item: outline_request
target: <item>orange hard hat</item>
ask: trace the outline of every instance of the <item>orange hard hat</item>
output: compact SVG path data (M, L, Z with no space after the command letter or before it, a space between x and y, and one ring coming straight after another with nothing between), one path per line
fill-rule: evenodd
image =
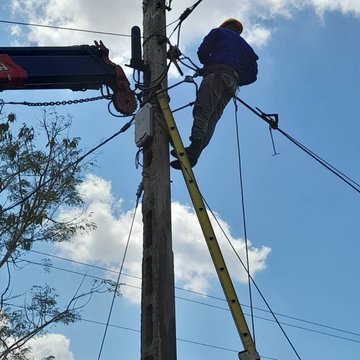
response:
M243 27L242 23L238 20L234 18L230 18L226 20L219 26L221 28L229 26L229 25L234 27L235 29L239 31L239 33L242 33L243 29Z

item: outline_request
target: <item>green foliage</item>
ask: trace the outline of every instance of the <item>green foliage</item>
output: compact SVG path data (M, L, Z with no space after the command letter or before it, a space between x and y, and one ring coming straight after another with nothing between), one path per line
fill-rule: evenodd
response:
M24 123L20 126L16 126L16 116L12 114L0 121L0 199L1 203L0 208L0 252L6 254L0 262L0 269L10 257L17 256L17 251L22 248L29 249L35 241L48 241L57 242L70 240L79 229L91 229L93 225L89 223L79 223L75 221L62 222L55 218L60 205L64 206L77 207L81 205L82 201L77 191L77 186L81 181L81 174L85 165L80 165L79 160L82 154L79 148L79 138L69 138L66 134L72 120L68 117L59 116L56 112L48 113L43 110L43 118L40 124L40 133L35 132L34 128Z
M1 328L0 331L0 359L20 359L27 360L31 351L30 347L25 346L28 340L37 335L45 332L46 327L52 324L60 323L68 325L78 320L79 316L76 309L69 306L60 311L57 301L58 295L53 288L48 285L42 286L37 285L32 287L28 293L30 300L28 304L17 309L9 305L2 306L2 311L0 317ZM54 358L52 355L48 359Z
M34 285L19 295L10 294L12 266L16 267L24 251L29 250L37 242L57 242L68 241L81 231L92 231L94 224L80 216L73 219L62 219L59 215L59 210L62 206L78 208L83 204L76 187L81 183L81 174L91 163L82 163L82 152L79 146L80 138L69 138L68 133L72 118L58 115L56 111L47 112L43 110L41 123L36 129L28 124L17 125L15 113L0 117L0 280L0 359L8 359L27 360L32 358L30 349L26 344L28 340L44 333L50 324L71 324L79 319L79 311L87 302L94 292L100 292L99 287L93 287L90 291L75 295L67 305L59 306L59 297L54 288L48 286ZM11 299L24 297L23 306L16 306L11 303ZM44 261L44 270L49 271L50 262ZM50 354L45 360L52 360L54 356ZM85 303L80 300L86 298Z

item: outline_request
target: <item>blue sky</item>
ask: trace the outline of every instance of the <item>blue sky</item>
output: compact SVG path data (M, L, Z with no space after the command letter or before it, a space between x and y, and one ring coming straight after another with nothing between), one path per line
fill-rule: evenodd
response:
M358 274L359 270L360 197L356 192L292 144L278 132L273 132L278 155L274 157L267 124L239 105L238 115L240 129L248 239L251 243L250 258L255 280L274 311L287 316L278 316L286 332L302 359L357 359L360 350ZM202 37L228 17L236 17L244 21L244 37L252 44L260 59L258 82L240 89L239 97L266 112L279 114L281 128L356 181L360 179L358 156L360 148L358 103L360 95L359 39L360 6L357 0L349 1L229 1L220 5L216 0L204 0L184 24L179 47L197 63L196 51ZM178 359L236 359L241 345L229 312L223 309L226 305L190 204L190 200L180 174L172 170L173 225L175 264L177 270L176 311L177 315ZM119 270L135 200L135 193L141 178L141 169L136 169L134 135L131 129L101 149L97 155L97 166L87 177L81 190L85 198L88 212L93 212L98 225L97 233L77 238L62 247L40 247L33 250L114 270ZM208 147L194 170L202 192L239 251L243 255L243 231L237 159L234 106L229 104ZM142 10L141 2L107 1L107 7L92 1L34 1L6 0L1 3L1 20L22 21L128 34L132 25L141 25ZM129 360L139 359L140 308L138 304L140 291L141 219L137 216L124 271L131 277L121 277L123 298L117 299L103 351L102 359L119 358ZM101 39L109 49L113 60L122 64L129 62L130 38L26 27L14 27L0 23L1 46L28 45L79 45ZM97 358L104 329L103 325L83 321L65 328L50 328L50 335L33 344L35 356L40 359L48 345L60 360L84 360ZM52 257L54 268L48 275L39 266L27 264L25 270L14 274L19 289L26 289L30 281L39 283L48 282L58 289L65 302L74 294L82 279L76 272L94 276L115 279L116 274ZM89 149L118 130L125 122L110 115L104 102L58 108L58 113L73 115L72 135L81 137L84 148ZM267 312L256 310L255 328L258 352L265 358L287 360L297 358L280 330ZM4 91L0 97L6 101L48 101L97 96L97 92L75 93L68 91ZM247 285L240 265L223 239L219 236L241 303L248 304ZM94 297L82 315L85 320L106 322L112 296L106 294ZM171 107L176 108L194 99L194 88L185 83L171 92ZM35 125L41 115L40 110L6 106L4 112L16 111L18 119ZM191 127L191 108L174 115L185 143ZM193 1L173 1L173 9L168 15L168 23L177 18ZM24 259L38 262L45 256L32 251ZM267 309L255 290L254 303L256 308ZM181 81L172 70L169 82ZM207 294L202 296L191 293L185 289Z

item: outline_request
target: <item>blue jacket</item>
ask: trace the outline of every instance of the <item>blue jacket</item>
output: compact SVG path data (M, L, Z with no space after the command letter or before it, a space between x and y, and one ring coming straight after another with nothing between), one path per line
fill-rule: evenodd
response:
M240 79L243 76L241 75L249 69L247 67L249 62L257 63L258 57L250 45L236 32L232 30L224 28L215 28L206 36L198 49L198 57L200 61L205 67L210 65L225 64L231 66L238 74Z

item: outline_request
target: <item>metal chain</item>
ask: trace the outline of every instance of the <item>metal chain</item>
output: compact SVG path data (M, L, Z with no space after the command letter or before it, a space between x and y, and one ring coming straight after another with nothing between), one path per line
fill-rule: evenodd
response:
M103 99L107 99L110 100L112 96L107 95L104 95L100 96L88 98L63 101L42 102L26 102L28 101L20 102L7 102L7 104L16 105L22 105L35 107L39 106L42 107L51 106L70 105L74 104L85 103L99 100Z

